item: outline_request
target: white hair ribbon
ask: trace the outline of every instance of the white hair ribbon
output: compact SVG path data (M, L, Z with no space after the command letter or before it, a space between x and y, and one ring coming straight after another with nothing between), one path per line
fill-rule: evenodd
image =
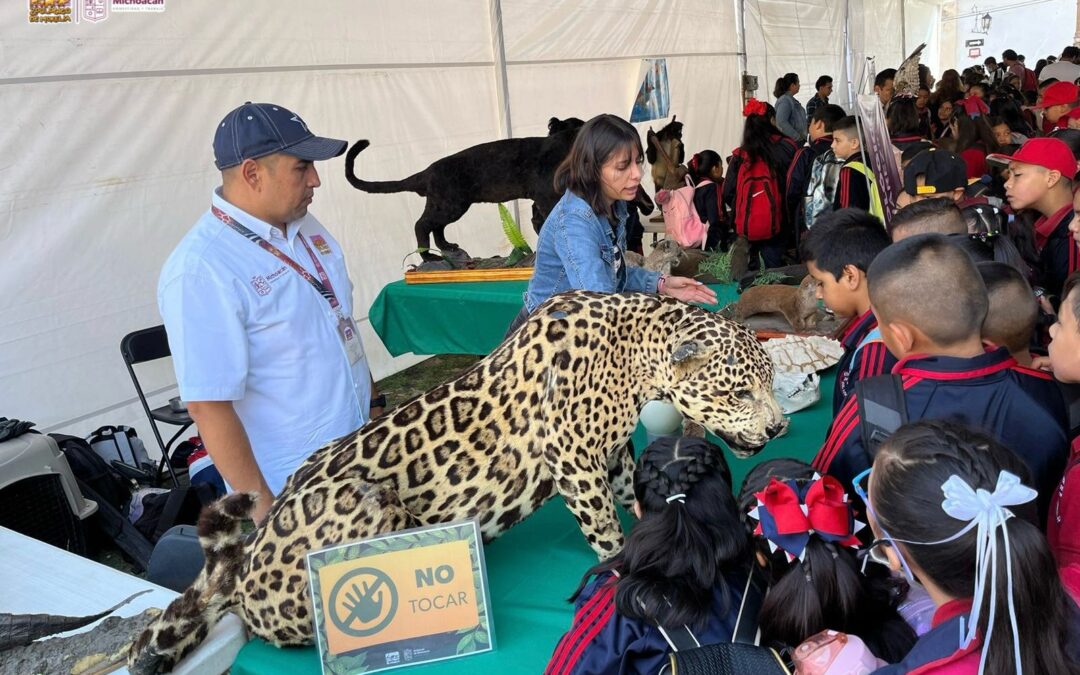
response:
M1020 646L1014 602L1010 543L1005 523L1013 514L1007 507L1028 503L1037 497L1037 491L1021 484L1019 477L1004 470L999 474L995 490L991 493L983 489L973 490L965 481L954 475L942 485L945 498L941 506L948 516L970 523L951 539L957 538L973 527L977 527L976 580L973 602L963 646L969 645L976 635L986 584L990 583L989 618L980 663L980 673L984 672L987 650L994 624L996 605L996 580L998 572L997 528L1002 529L1007 580L1008 606L1013 636L1015 666L1018 672L1022 672Z
M983 673L987 654L986 646L990 640L994 624L996 604L996 580L998 572L998 552L996 530L1002 528L1005 551L1004 555L1007 579L1008 604L1013 636L1015 665L1018 672L1022 673L1020 647L1014 603L1010 544L1005 522L1014 515L1007 507L1028 503L1037 497L1037 491L1021 484L1019 477L1007 471L1001 471L993 492L980 488L976 490L954 473L941 487L945 497L941 507L949 517L968 523L959 531L950 537L934 542L915 542L898 539L893 541L919 545L935 545L954 541L973 529L977 529L976 576L972 607L966 624L961 622L961 647L967 647L976 636L986 585L990 584L989 618L980 661L979 674Z
M685 499L686 495L683 493L677 493L670 496L666 498L666 502L670 504L675 501L677 501L681 503L685 503Z

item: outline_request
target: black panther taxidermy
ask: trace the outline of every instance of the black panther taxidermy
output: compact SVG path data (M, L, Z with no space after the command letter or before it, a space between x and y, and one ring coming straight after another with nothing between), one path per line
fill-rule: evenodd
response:
M555 170L567 155L583 122L575 117L562 120L551 118L548 124L549 136L508 139L479 144L438 160L420 172L399 181L365 181L355 175L354 166L357 155L370 145L369 140L359 140L348 151L345 162L346 179L357 189L371 193L414 192L427 199L424 211L414 227L418 249L425 260L440 260L439 256L430 251L432 237L443 255L454 259L469 258L458 246L445 238L445 227L461 218L473 203L499 203L520 199L530 199L534 201L532 223L538 233L547 216L562 195L554 190L553 181ZM654 204L640 187L636 203L644 213L651 213Z

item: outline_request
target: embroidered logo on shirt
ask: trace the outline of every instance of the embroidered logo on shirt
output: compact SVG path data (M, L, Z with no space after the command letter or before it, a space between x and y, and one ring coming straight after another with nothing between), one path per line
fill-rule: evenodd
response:
M251 285L259 296L266 296L271 292L272 288L265 278L260 275L252 276Z
M265 282L273 282L284 275L288 272L288 268L284 265L282 265L276 270L264 278L260 276L261 277L257 277Z
M321 235L312 235L311 240L322 255L331 255L332 251L329 245Z

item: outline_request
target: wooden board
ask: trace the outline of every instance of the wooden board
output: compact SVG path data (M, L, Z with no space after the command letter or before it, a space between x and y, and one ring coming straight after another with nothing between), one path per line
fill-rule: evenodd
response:
M499 281L529 280L533 276L533 267L523 267L521 268L501 268L429 271L408 271L403 274L406 284Z

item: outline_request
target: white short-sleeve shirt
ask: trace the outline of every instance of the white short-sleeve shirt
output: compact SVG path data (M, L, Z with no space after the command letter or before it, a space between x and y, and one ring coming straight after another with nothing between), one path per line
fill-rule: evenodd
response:
M311 284L281 260L237 232L207 211L176 247L161 271L157 300L167 331L181 397L184 401L232 401L250 441L254 455L270 489L277 495L288 477L314 450L359 428L367 419L370 402L370 376L365 356L353 365L338 331L338 314ZM330 280L344 317L352 317L352 287L339 244L310 213L288 226L286 234L225 201L218 188L211 203L266 240L318 278L314 255ZM310 255L301 238L310 246Z

